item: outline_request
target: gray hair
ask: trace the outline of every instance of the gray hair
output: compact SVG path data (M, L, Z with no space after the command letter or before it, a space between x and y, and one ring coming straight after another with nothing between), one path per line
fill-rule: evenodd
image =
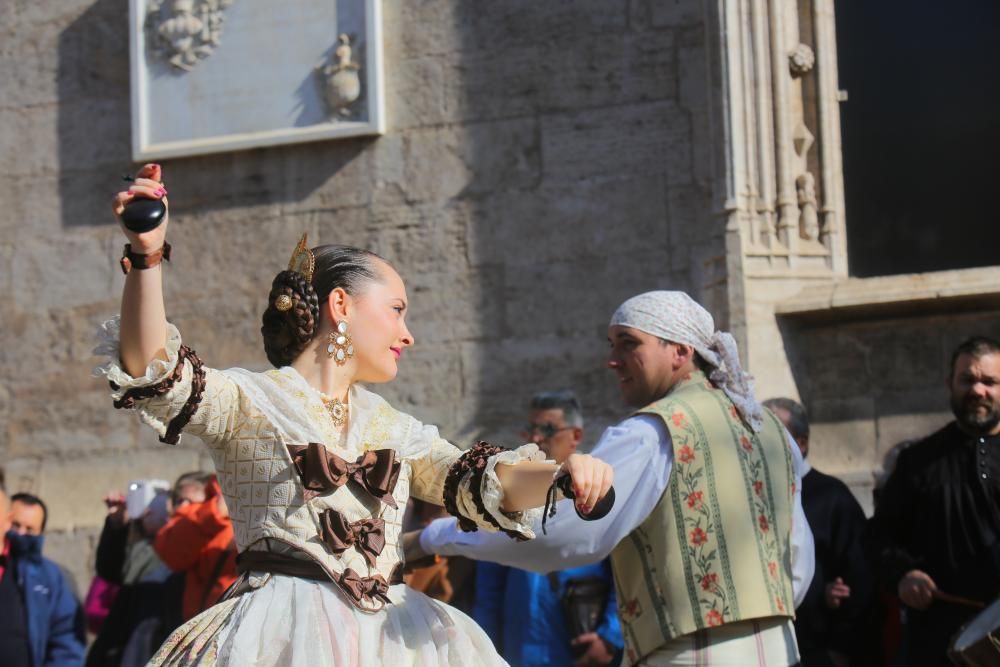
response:
M789 432L795 439L804 438L808 439L810 432L810 426L806 410L802 405L791 399L782 397L769 399L763 402L764 406L773 411L779 409L789 413L788 422L786 426Z
M531 400L530 409L535 410L542 410L557 409L562 410L566 423L570 426L583 428L583 418L581 405L575 394L569 390L553 391L541 392L534 395Z

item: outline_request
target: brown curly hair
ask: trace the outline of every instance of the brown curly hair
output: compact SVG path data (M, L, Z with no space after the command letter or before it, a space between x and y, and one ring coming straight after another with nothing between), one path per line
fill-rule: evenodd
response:
M315 266L312 282L307 282L303 274L288 270L279 272L272 283L267 306L263 314L261 331L266 355L270 363L276 367L289 366L315 336L319 326L321 304L335 288L340 287L350 294L355 295L365 283L379 279L373 260L386 261L376 254L366 250L343 245L325 245L314 248ZM292 307L284 312L277 309L276 302L283 294L291 299Z

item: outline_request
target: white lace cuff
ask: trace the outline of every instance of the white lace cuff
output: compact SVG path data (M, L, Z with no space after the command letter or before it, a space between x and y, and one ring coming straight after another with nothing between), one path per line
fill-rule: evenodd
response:
M519 512L504 512L501 508L504 492L495 470L497 464L515 464L521 461L546 461L545 456L534 443L528 443L514 450L507 450L490 457L487 461L479 491L482 503L489 514L503 529L517 532L530 539L536 537L531 526L540 520L542 508L534 508ZM471 475L467 475L459 485L459 492L456 500L463 515L471 518L482 528L493 533L498 529L482 516L475 506L471 484Z
M132 377L122 368L120 358L120 316L115 316L101 324L98 331L98 344L93 351L94 356L107 356L107 361L94 369L93 375L99 377L103 375L121 389L116 394L117 399L126 389L151 385L164 380L175 368L182 341L178 330L174 325L167 323L167 338L165 348L167 360L153 359L146 368L144 375L137 377Z
M142 376L134 377L128 374L120 363L120 317L116 316L102 323L98 332L98 344L94 349L94 355L107 356L107 361L94 369L93 375L97 377L103 376L119 388L111 390L113 399L118 401L131 389L153 385L163 381L172 374L178 362L181 337L176 327L167 323L166 360L152 359ZM192 369L189 364L185 364L181 377L166 395L157 401L144 400L137 403L140 420L155 430L161 438L165 435L170 421L180 410L191 391Z

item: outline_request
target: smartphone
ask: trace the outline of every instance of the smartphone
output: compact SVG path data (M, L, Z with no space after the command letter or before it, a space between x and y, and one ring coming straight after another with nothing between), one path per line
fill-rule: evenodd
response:
M166 481L155 479L143 479L129 482L125 500L129 520L141 518L147 507L159 491L168 491L170 487Z

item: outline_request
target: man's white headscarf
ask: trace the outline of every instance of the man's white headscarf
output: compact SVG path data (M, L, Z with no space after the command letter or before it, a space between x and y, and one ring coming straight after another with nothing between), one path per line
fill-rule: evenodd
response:
M674 291L650 291L628 299L615 312L609 324L633 328L668 341L692 346L710 367L709 378L728 395L745 421L756 433L762 428L762 409L753 396L752 377L742 371L735 340L730 333L715 330L714 320L708 312L684 292Z

